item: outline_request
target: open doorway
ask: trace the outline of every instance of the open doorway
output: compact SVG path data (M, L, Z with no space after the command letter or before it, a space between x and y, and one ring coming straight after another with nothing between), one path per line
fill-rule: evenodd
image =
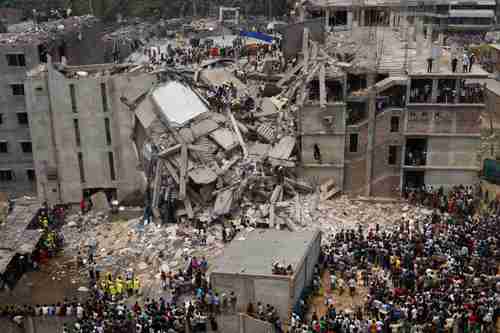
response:
M422 166L426 165L427 151L427 138L408 138L406 144L406 148L405 165L412 166Z
M423 171L419 171L409 170L404 172L404 188L406 189L413 190L418 188L422 188L425 184L425 172Z

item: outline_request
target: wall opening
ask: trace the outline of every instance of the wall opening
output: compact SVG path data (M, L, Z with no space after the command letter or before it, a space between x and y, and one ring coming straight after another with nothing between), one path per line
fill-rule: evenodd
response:
M20 143L22 152L25 153L32 153L32 142L28 141L23 141L21 142Z
M423 171L418 171L408 170L404 172L403 180L404 184L404 188L409 190L416 189L421 189L424 185L425 187L425 172Z
M108 152L109 167L110 171L110 178L113 182L114 181L116 180L116 176L115 169L113 152Z
M25 55L23 54L7 54L6 57L8 66L13 67L25 67L26 65Z
M79 147L81 146L81 139L80 135L79 120L77 119L73 119L74 130L75 134L75 138L76 146Z
M110 122L109 118L106 118L104 119L105 123L105 128L106 142L108 146L112 144L112 138L111 133Z
M0 182L6 182L13 181L15 177L13 171L9 169L4 169L0 170Z
M406 144L406 150L405 165L414 166L426 166L427 150L427 139L423 138L408 138Z
M392 116L390 120L390 131L393 133L399 132L399 128L400 118L397 116Z
M81 183L85 183L85 173L84 168L83 155L80 151L78 154L78 162L80 175L80 179Z
M28 114L25 112L19 112L21 113L17 113L18 124L23 125L28 125L29 121L28 120Z
M69 87L70 91L70 95L72 110L73 113L77 113L78 112L77 108L76 95L76 89L74 84L70 84Z
M101 96L102 100L103 112L107 112L108 110L108 105L107 94L106 85L105 83L101 83L100 87L101 89Z
M391 165L397 165L398 155L398 146L391 146L393 145L389 146L388 159L388 164Z
M349 152L354 153L358 151L358 133L352 133L354 134L350 134L349 139Z

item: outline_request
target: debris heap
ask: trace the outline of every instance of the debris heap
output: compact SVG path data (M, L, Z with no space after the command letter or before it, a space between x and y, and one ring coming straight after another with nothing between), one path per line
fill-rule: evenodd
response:
M299 192L310 192L313 187L297 180L293 172L296 162L296 146L295 127L285 123L283 112L278 109L272 99L265 100L264 110L248 115L247 110L234 110L240 108L224 105L222 112L214 112L210 110L217 103L205 104L207 109L195 112L195 116L177 127L158 121L155 127L155 133L162 133L154 140L157 153L152 163L154 170L152 178L153 208L162 208L170 192L174 191L184 207L177 212L177 216L209 222L226 215L248 216L250 224L268 223L272 228L276 222L274 207L281 201L292 198ZM152 98L161 104L161 98L153 92Z

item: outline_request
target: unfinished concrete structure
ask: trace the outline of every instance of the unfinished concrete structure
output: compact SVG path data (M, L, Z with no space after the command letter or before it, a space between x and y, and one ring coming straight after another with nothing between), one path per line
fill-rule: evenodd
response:
M308 16L314 18L322 17L328 30L333 29L352 28L353 25L360 26L374 26L378 25L397 26L404 23L404 18L408 17L412 22L415 17L422 18L425 24L432 27L435 31L489 31L495 24L496 9L497 5L495 0L476 1L464 0L453 1L449 0L438 1L434 0L421 1L411 0L307 0L306 3Z
M144 178L138 170L138 155L134 148L132 139L135 125L134 116L127 105L127 100L134 100L149 90L156 80L156 76L138 71L127 72L132 66L120 65L65 66L58 64L54 65L49 63L29 73L26 83L27 103L31 134L33 141L33 153L39 198L50 203L65 202L80 202L84 191L92 193L98 190L104 190L121 200L135 191L144 189Z
M25 22L10 26L8 33L0 33L0 190L16 195L35 192L35 176L32 153L32 141L30 135L28 112L26 108L24 80L26 76L26 72L40 64L45 63L49 54L58 62L64 57L69 64L86 64L103 62L104 48L99 47L97 36L102 32L102 26L98 20L90 16L83 17L73 17L63 20L49 22L36 26L32 23Z
M249 303L257 304L257 302L274 306L277 310L282 322L286 322L300 298L305 287L312 282L314 266L318 263L321 240L321 231L298 232L292 233L273 230L259 231L255 230L245 235L245 239L232 242L225 250L223 256L214 263L214 268L210 276L212 287L228 295L233 291L238 296L236 307L237 312L245 312ZM272 266L277 260L284 266L293 265L293 275L280 275L272 274Z
M416 38L412 41L407 30L399 31L381 27L374 34L371 28L356 28L346 34L336 33L328 38L327 43L335 43L337 47L327 54L314 41L310 47L305 39L300 64L285 75L284 82L292 76L298 78L294 84L303 90L298 93L299 121L299 131L301 146L301 176L321 182L333 177L337 187L348 193L381 196L398 196L403 188L429 185L449 187L458 184L475 184L479 167L475 156L480 143L480 114L485 109L484 88L473 80L486 78L488 74L475 64L470 72L458 68L453 72L451 63L454 58L461 59L463 50L454 47L449 52L441 49L438 43L431 42L431 37L424 38L421 24L414 27ZM433 61L432 71L428 73L425 67L429 58ZM331 72L335 73L337 84L333 85ZM335 96L333 105L328 98L329 94Z

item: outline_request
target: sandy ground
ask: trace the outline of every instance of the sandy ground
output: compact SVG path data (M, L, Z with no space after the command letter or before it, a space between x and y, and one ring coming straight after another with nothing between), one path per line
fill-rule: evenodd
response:
M51 259L48 264L42 266L39 271L31 272L24 274L15 286L14 290L7 292L5 291L0 293L1 304L15 304L19 305L28 304L54 304L62 301L66 298L82 300L86 298L88 294L87 292L78 292L78 288L82 286L88 287L87 275L85 269L78 271L76 269L75 261L70 258L62 256Z
M333 299L333 304L337 312L342 311L352 311L357 308L363 306L367 293L367 289L358 284L355 295L350 296L347 288L340 297L338 290L334 291L330 290L330 273L326 270L322 276L322 289L324 294L313 297L310 304L308 315L309 320L314 312L320 317L326 315L328 307L325 303L325 300L330 297Z

